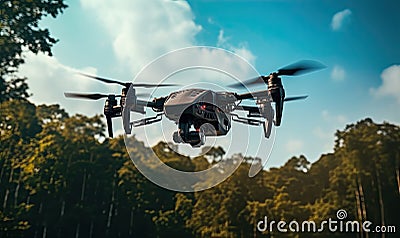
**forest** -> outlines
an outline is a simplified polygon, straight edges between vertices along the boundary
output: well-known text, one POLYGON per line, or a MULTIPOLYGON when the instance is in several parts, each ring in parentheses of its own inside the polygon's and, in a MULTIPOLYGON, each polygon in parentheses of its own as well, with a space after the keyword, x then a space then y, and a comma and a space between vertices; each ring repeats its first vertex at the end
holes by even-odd
MULTIPOLYGON (((148 180, 136 169, 129 156, 122 136, 111 139, 105 137, 105 126, 101 116, 70 115, 57 104, 36 105, 29 100, 28 79, 17 77, 18 66, 24 63, 22 50, 27 48, 34 53, 43 52, 51 55, 51 47, 58 41, 51 37, 48 29, 39 29, 37 23, 44 15, 55 17, 67 7, 62 1, 37 1, 36 5, 30 1, 1 1, 0 6, 1 13, 0 60, 0 237, 211 237, 399 237, 400 222, 400 126, 386 122, 378 123, 368 118, 346 125, 335 133, 335 142, 332 153, 321 155, 317 161, 311 164, 304 155, 295 155, 280 167, 264 170, 251 179, 248 174, 252 158, 246 157, 235 173, 222 183, 208 190, 191 193, 173 192, 157 186, 148 180), (281 232, 276 229, 260 231, 256 225, 267 216, 269 220, 282 221, 314 221, 319 223, 330 218, 336 219, 339 208, 347 212, 346 220, 371 221, 371 229, 377 225, 398 229, 387 233, 349 232, 332 232, 327 229, 320 232, 281 232)), ((208 168, 221 159, 224 152, 222 148, 215 148, 205 155, 191 159, 169 149, 168 144, 160 142, 151 149, 133 137, 130 153, 145 161, 153 152, 170 167, 185 171, 200 171, 208 168)), ((235 163, 238 157, 224 158, 221 164, 235 163)))
MULTIPOLYGON (((334 153, 322 155, 317 162, 311 164, 304 156, 292 157, 283 166, 266 170, 252 178, 247 177, 250 163, 244 162, 232 176, 222 183, 208 190, 192 193, 177 193, 158 187, 144 177, 135 167, 130 159, 122 136, 99 142, 98 137, 103 135, 105 128, 100 116, 88 117, 81 115, 70 116, 57 105, 35 105, 26 100, 12 100, 1 103, 0 184, 0 231, 3 237, 264 237, 326 237, 326 233, 291 233, 283 234, 276 231, 259 232, 255 226, 266 214, 270 219, 289 221, 294 220, 312 220, 316 222, 336 217, 337 209, 347 210, 349 220, 370 221, 374 224, 398 226, 400 218, 399 169, 400 127, 388 123, 378 124, 369 119, 364 119, 337 132, 334 153)), ((187 171, 202 171, 220 159, 221 150, 215 149, 213 153, 192 159, 180 155, 169 149, 168 145, 161 142, 153 148, 146 148, 142 142, 134 140, 134 154, 145 160, 153 150, 164 162, 172 167, 187 171)), ((369 237, 361 232, 345 234, 350 237, 369 237)), ((227 158, 223 163, 232 163, 235 158, 227 158)), ((396 237, 394 233, 386 233, 386 237, 396 237)), ((326 231, 330 235, 344 236, 326 231)), ((244 158, 247 162, 253 158, 244 158)))

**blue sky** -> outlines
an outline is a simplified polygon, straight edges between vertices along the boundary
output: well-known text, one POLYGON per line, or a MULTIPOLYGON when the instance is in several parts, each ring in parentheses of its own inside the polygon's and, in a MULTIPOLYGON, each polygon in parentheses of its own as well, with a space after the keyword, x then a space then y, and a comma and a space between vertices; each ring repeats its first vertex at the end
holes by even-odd
POLYGON ((121 88, 103 85, 81 78, 72 72, 80 71, 130 81, 148 63, 160 55, 182 47, 201 45, 221 47, 239 54, 251 62, 260 73, 267 74, 281 67, 301 59, 316 59, 327 66, 325 70, 297 77, 288 77, 283 79, 287 96, 308 94, 309 98, 303 101, 293 102, 285 104, 282 126, 277 129, 276 140, 268 166, 282 165, 290 156, 303 154, 311 161, 318 159, 320 154, 332 151, 335 131, 368 116, 378 122, 387 121, 400 124, 400 14, 400 1, 312 1, 277 0, 261 1, 149 1, 145 0, 125 1, 88 0, 70 1, 64 14, 55 19, 46 19, 40 24, 50 28, 53 35, 60 39, 53 51, 53 59, 43 55, 27 55, 27 63, 21 69, 21 74, 28 76, 33 101, 39 103, 59 103, 71 113, 83 113, 89 115, 102 112, 103 102, 72 101, 64 98, 62 92, 67 91, 96 92, 119 92, 121 88))

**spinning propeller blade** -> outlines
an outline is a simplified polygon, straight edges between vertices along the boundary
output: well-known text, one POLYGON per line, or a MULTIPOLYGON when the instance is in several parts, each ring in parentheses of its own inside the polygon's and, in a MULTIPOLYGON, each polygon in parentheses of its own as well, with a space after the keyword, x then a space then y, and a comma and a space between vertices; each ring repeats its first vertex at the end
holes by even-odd
MULTIPOLYGON (((82 93, 70 93, 66 92, 65 94, 64 92, 65 97, 72 98, 80 98, 92 100, 97 100, 102 98, 106 98, 110 95, 95 93, 90 94, 82 93)), ((137 93, 136 96, 139 97, 148 97, 151 95, 148 93, 137 93)), ((121 95, 115 95, 115 97, 121 97, 121 95)))
POLYGON ((243 82, 236 83, 234 84, 228 85, 228 87, 240 89, 248 87, 253 85, 264 84, 265 84, 264 79, 263 81, 262 76, 258 76, 260 77, 257 77, 247 80, 243 82))
MULTIPOLYGON (((97 100, 102 98, 106 98, 110 95, 95 93, 90 94, 80 93, 64 93, 65 97, 74 98, 80 98, 93 100, 97 100)), ((120 97, 120 95, 116 95, 116 97, 120 97)))
POLYGON ((304 99, 308 97, 306 94, 305 96, 301 96, 289 97, 285 98, 284 101, 291 101, 304 99))
POLYGON ((123 86, 127 86, 127 83, 116 81, 118 80, 104 78, 91 75, 83 73, 78 73, 81 75, 87 77, 103 82, 113 84, 118 84, 123 86))
POLYGON ((121 85, 125 87, 129 87, 131 85, 134 87, 155 88, 160 87, 165 87, 178 86, 178 84, 154 84, 140 83, 122 82, 113 79, 109 79, 101 77, 90 75, 82 73, 78 73, 81 75, 87 77, 103 82, 111 84, 117 84, 121 85))
POLYGON ((318 70, 325 68, 326 66, 317 61, 311 60, 302 60, 295 63, 289 65, 282 68, 277 71, 278 76, 281 75, 292 76, 299 75, 318 70))
MULTIPOLYGON (((325 66, 321 63, 317 61, 309 60, 302 60, 284 67, 278 70, 276 73, 279 77, 280 75, 289 76, 294 76, 303 74, 321 69, 325 68, 327 66, 325 66)), ((269 77, 267 76, 260 76, 255 78, 247 80, 242 83, 237 83, 229 85, 227 86, 234 88, 245 88, 253 85, 266 84, 262 77, 269 77)))

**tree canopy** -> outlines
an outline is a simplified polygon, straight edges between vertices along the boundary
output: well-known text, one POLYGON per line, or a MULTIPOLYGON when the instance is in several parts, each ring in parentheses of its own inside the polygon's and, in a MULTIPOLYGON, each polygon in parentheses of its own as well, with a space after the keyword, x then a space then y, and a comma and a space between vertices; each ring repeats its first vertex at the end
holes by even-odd
MULTIPOLYGON (((378 124, 367 118, 336 133, 336 145, 333 153, 323 155, 312 164, 302 155, 293 157, 280 167, 263 171, 253 178, 247 177, 252 158, 248 158, 226 181, 208 190, 192 193, 177 193, 159 187, 148 180, 136 169, 129 157, 122 137, 100 141, 106 127, 98 116, 69 115, 57 105, 35 105, 25 100, 13 100, 1 103, 0 140, 0 232, 3 237, 32 237, 36 236, 59 237, 130 237, 134 236, 147 237, 259 237, 266 236, 277 237, 284 236, 276 231, 259 232, 256 228, 257 222, 267 215, 270 219, 287 221, 296 220, 310 220, 319 221, 336 217, 337 210, 345 209, 351 219, 385 225, 398 225, 400 204, 399 188, 400 136, 400 127, 388 123, 378 124), (24 110, 15 111, 16 107, 24 110)), ((192 159, 173 152, 163 153, 169 144, 159 143, 153 149, 165 163, 180 170, 191 171, 206 169, 215 162, 208 157, 218 157, 223 148, 213 148, 209 154, 192 159)), ((133 139, 130 153, 144 160, 153 152, 141 142, 133 139)), ((285 233, 285 237, 314 237, 332 235, 326 233, 285 233)), ((235 163, 234 158, 222 159, 219 163, 235 163)), ((366 234, 354 233, 346 236, 358 237, 366 234)))
POLYGON ((36 54, 40 52, 52 55, 51 47, 58 41, 51 36, 48 29, 40 27, 39 21, 44 17, 49 15, 54 18, 67 7, 63 0, 54 0, 50 1, 44 0, 2 0, 0 3, 0 102, 13 98, 27 98, 29 95, 27 91, 28 87, 24 78, 20 78, 15 74, 20 66, 24 61, 24 53, 30 51, 36 54))

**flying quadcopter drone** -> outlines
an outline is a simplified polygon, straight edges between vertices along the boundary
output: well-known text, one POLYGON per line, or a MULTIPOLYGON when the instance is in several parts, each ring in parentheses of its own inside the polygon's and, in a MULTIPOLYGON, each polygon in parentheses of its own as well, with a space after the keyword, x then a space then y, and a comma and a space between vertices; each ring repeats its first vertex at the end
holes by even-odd
POLYGON ((136 93, 136 88, 154 88, 179 86, 175 84, 152 84, 123 82, 85 74, 81 75, 107 83, 123 85, 121 95, 110 94, 108 95, 96 93, 92 94, 72 93, 64 93, 66 97, 89 99, 94 100, 105 98, 104 112, 107 122, 109 136, 113 138, 112 118, 122 116, 125 133, 130 134, 133 127, 144 126, 161 121, 164 116, 178 124, 178 130, 173 133, 173 142, 178 143, 186 143, 196 148, 204 145, 206 136, 222 136, 227 134, 231 127, 231 121, 256 126, 263 125, 265 138, 270 138, 272 123, 276 126, 280 126, 284 102, 304 99, 308 96, 285 97, 285 93, 280 76, 292 76, 299 75, 324 68, 321 63, 310 60, 302 60, 282 68, 277 71, 265 76, 261 76, 239 83, 228 85, 232 88, 245 88, 255 85, 267 85, 267 90, 251 92, 241 94, 227 91, 220 92, 204 89, 188 89, 172 92, 167 96, 155 98, 151 101, 138 99, 142 94, 136 93), (145 114, 145 107, 151 108, 157 115, 130 122, 130 112, 145 114), (241 105, 242 100, 254 100, 257 106, 249 106, 241 105), (243 111, 248 113, 246 117, 240 116, 234 111, 243 111), (271 105, 272 101, 275 105, 275 114, 271 105), (116 98, 120 98, 119 105, 116 98))

